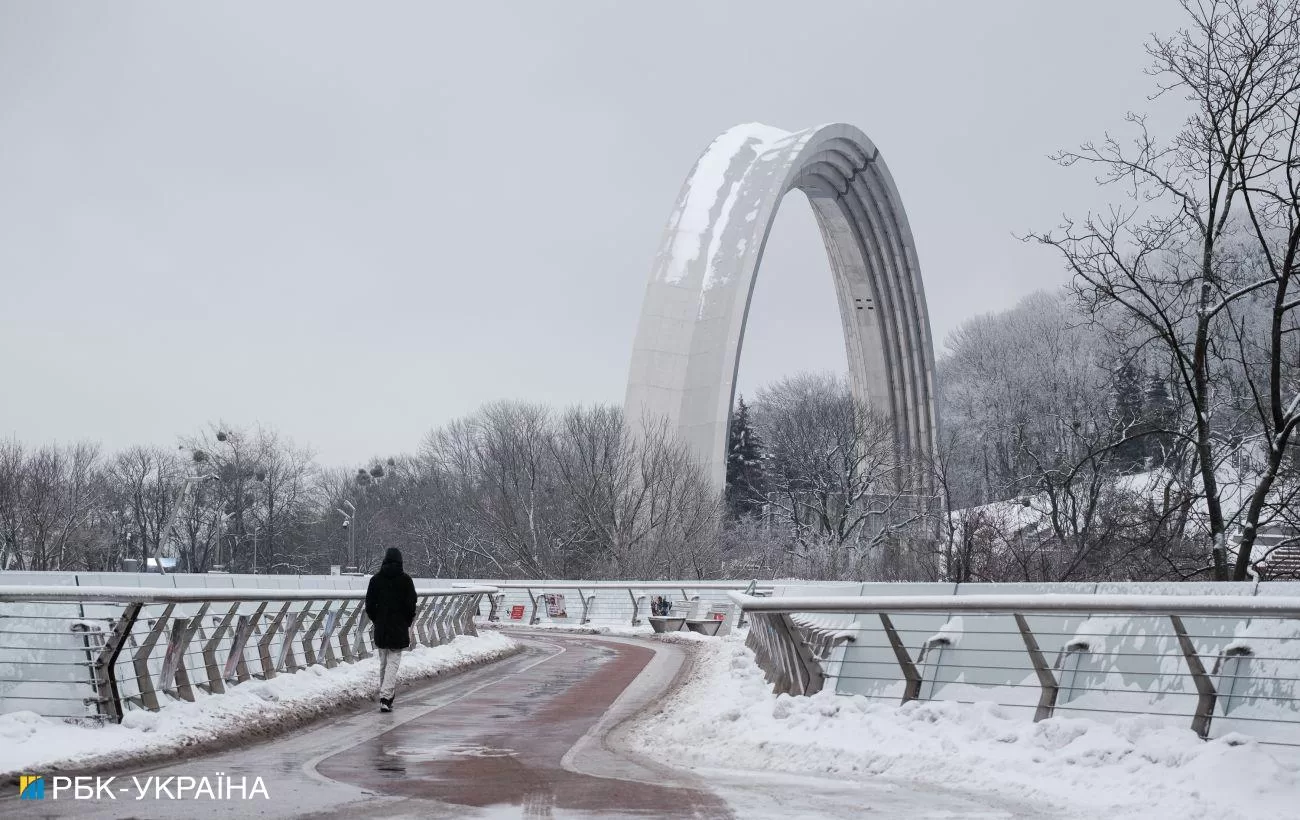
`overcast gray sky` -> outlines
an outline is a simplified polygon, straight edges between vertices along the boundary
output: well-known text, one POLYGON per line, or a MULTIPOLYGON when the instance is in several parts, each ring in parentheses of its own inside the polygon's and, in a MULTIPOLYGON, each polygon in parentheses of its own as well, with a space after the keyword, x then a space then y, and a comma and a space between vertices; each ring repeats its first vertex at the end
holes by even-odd
MULTIPOLYGON (((136 443, 170 444, 211 420, 267 424, 340 466, 414 448, 429 429, 499 397, 555 403, 621 402, 638 311, 653 253, 681 182, 710 139, 734 123, 757 121, 792 130, 839 120, 861 127, 881 149, 898 184, 918 245, 936 343, 970 315, 1008 307, 1027 291, 1064 281, 1058 259, 1013 237, 1100 201, 1086 173, 1058 169, 1045 155, 1115 127, 1151 91, 1141 46, 1151 30, 1169 31, 1183 22, 1173 0, 1089 2, 768 2, 258 3, 0 2, 0 434, 32 443, 93 439, 113 449, 136 443)), ((795 194, 778 216, 754 298, 739 386, 744 391, 795 370, 845 367, 831 279, 810 210, 795 194)))

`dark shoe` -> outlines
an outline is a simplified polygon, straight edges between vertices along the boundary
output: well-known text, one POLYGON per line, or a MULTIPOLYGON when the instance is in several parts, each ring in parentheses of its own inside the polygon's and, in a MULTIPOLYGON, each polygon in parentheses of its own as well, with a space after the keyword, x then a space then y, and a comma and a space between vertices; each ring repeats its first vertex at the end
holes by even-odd
POLYGON ((392 698, 380 698, 380 711, 386 713, 392 711, 392 698))

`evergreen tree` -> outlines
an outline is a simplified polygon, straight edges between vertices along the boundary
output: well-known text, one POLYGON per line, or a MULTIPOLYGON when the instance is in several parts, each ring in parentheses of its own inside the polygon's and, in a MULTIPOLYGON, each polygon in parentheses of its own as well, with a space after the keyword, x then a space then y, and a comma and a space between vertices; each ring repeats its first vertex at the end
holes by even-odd
POLYGON ((1148 454, 1149 444, 1141 434, 1145 428, 1144 375, 1137 366, 1131 363, 1123 363, 1114 373, 1112 395, 1115 419, 1128 436, 1137 436, 1126 441, 1117 448, 1116 452, 1121 470, 1127 472, 1141 470, 1148 454))
POLYGON ((1152 466, 1163 466, 1174 450, 1175 440, 1175 431, 1178 427, 1178 411, 1170 391, 1168 381, 1156 374, 1149 377, 1144 399, 1144 425, 1146 454, 1152 459, 1152 466))
POLYGON ((1173 436, 1169 431, 1176 429, 1177 413, 1167 380, 1132 364, 1124 364, 1116 370, 1113 383, 1113 413, 1129 439, 1116 449, 1120 466, 1124 472, 1134 472, 1163 465, 1173 443, 1173 436))
POLYGON ((734 519, 761 514, 766 495, 766 485, 763 467, 763 442, 750 422, 749 409, 741 396, 730 421, 725 497, 729 516, 734 519))

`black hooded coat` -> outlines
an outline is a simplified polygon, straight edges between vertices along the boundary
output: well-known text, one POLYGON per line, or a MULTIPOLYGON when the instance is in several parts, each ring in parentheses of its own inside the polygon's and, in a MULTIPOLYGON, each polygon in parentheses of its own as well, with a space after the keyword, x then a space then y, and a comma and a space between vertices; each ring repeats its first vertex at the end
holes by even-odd
POLYGON ((375 648, 401 650, 410 647, 409 630, 416 613, 416 596, 413 581, 403 570, 401 552, 394 547, 386 551, 380 570, 369 581, 365 602, 366 617, 373 623, 375 648))

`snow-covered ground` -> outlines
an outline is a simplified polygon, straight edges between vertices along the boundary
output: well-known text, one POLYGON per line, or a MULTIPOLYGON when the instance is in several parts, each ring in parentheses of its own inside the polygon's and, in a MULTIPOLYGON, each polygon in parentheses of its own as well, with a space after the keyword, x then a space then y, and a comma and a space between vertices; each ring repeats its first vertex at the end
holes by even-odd
POLYGON ((1105 724, 1083 719, 1056 718, 1034 724, 990 704, 966 705, 948 702, 918 702, 899 707, 826 692, 808 698, 774 697, 740 635, 699 643, 694 670, 685 685, 629 728, 629 739, 651 756, 678 767, 768 770, 956 790, 1041 806, 1044 813, 1067 817, 1260 819, 1296 817, 1300 793, 1300 759, 1237 735, 1204 743, 1190 731, 1164 727, 1151 718, 1136 717, 1105 724))
MULTIPOLYGON (((376 657, 329 669, 317 665, 267 680, 254 680, 232 687, 223 695, 201 698, 193 703, 180 701, 167 704, 159 712, 129 711, 119 726, 83 727, 44 718, 32 712, 17 712, 0 715, 0 773, 37 772, 83 768, 155 756, 236 735, 293 725, 327 712, 341 704, 371 695, 377 689, 378 667, 376 657)), ((474 637, 462 636, 443 646, 416 648, 403 654, 398 680, 408 683, 507 655, 517 650, 517 643, 497 631, 474 637)))

